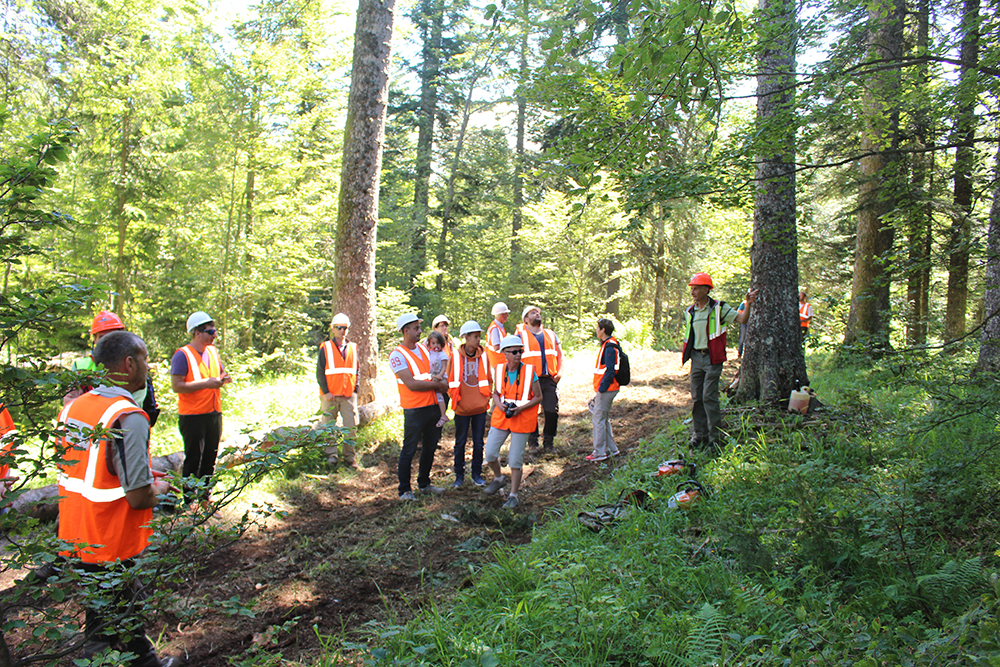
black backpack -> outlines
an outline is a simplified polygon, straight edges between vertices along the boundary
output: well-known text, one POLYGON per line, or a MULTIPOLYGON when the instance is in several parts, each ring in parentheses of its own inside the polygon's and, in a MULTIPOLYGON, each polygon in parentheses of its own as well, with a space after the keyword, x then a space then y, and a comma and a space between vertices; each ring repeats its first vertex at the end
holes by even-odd
POLYGON ((615 379, 620 386, 625 386, 629 384, 631 380, 630 363, 628 356, 624 352, 619 343, 614 346, 617 347, 619 355, 619 365, 615 375, 615 379))

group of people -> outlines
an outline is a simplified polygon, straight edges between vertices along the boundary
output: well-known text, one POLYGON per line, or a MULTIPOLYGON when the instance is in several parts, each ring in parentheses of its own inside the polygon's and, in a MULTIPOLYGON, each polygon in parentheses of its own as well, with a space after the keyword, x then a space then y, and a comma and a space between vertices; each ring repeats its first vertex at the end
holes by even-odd
MULTIPOLYGON (((93 352, 73 366, 82 372, 105 368, 107 381, 96 387, 82 387, 66 396, 59 420, 67 429, 61 443, 67 450, 59 472, 60 510, 59 537, 71 545, 62 555, 90 568, 128 568, 149 543, 152 509, 168 492, 182 493, 182 502, 208 504, 211 492, 206 481, 213 473, 222 430, 221 388, 231 381, 214 343, 219 332, 212 317, 200 310, 186 319, 190 341, 174 353, 170 363, 171 387, 178 397, 179 429, 184 442, 183 493, 150 467, 149 439, 160 409, 148 373, 148 353, 143 339, 127 330, 118 315, 102 310, 92 323, 93 352)), ((565 365, 560 337, 544 326, 541 308, 530 304, 523 309, 520 323, 508 334, 509 307, 500 301, 492 307, 493 320, 485 330, 472 319, 461 325, 458 340, 451 338, 448 316, 436 316, 426 342, 422 342, 422 319, 410 312, 395 321, 401 340, 389 357, 404 415, 403 439, 397 469, 399 499, 413 501, 412 464, 419 448, 417 493, 444 494, 446 489, 433 485, 429 475, 450 404, 455 420, 454 489, 465 484, 466 446, 472 438, 471 483, 492 495, 510 483, 505 509, 518 507, 525 456, 554 454, 559 414, 559 385, 565 365), (500 464, 500 450, 509 439, 507 478, 500 464), (483 462, 493 473, 489 484, 483 477, 483 462)), ((691 360, 690 380, 693 409, 692 446, 713 445, 719 441, 719 381, 726 352, 727 326, 748 321, 758 291, 749 291, 739 311, 711 297, 712 278, 700 272, 689 281, 693 303, 687 310, 683 361, 691 360)), ((330 338, 319 345, 316 372, 323 424, 339 420, 351 432, 358 426, 357 382, 358 353, 356 344, 348 340, 350 317, 340 312, 331 321, 330 338)), ((592 414, 593 450, 585 460, 599 462, 619 453, 609 418, 619 387, 616 377, 622 353, 612 320, 601 318, 594 329, 599 345, 593 372, 594 396, 588 404, 592 414)), ((140 627, 121 632, 104 617, 112 611, 96 607, 86 612, 87 657, 112 648, 134 652, 133 666, 172 665, 172 659, 160 659, 140 627)), ((353 433, 339 443, 326 446, 329 463, 357 467, 353 433)), ((803 292, 800 296, 802 328, 807 331, 812 314, 803 292)), ((134 583, 116 594, 134 600, 134 583)))
MULTIPOLYGON (((170 363, 171 387, 178 396, 179 429, 185 446, 184 491, 174 488, 161 472, 152 470, 149 445, 151 428, 160 413, 148 371, 148 353, 144 340, 127 330, 118 315, 104 310, 95 317, 90 331, 95 339, 92 354, 74 363, 73 369, 88 372, 105 369, 106 382, 94 387, 82 386, 66 395, 58 421, 66 431, 59 444, 65 452, 59 467, 59 538, 69 545, 60 555, 88 571, 128 570, 150 542, 152 510, 167 494, 183 494, 179 502, 209 504, 210 493, 207 481, 212 475, 222 433, 221 388, 231 380, 213 343, 219 332, 212 318, 204 311, 193 312, 186 322, 190 341, 176 351, 170 363)), ((90 607, 86 610, 84 655, 89 658, 111 649, 133 652, 132 667, 152 667, 174 664, 175 658, 160 658, 141 626, 121 627, 121 608, 142 605, 142 585, 136 577, 115 577, 114 604, 90 607)))
MULTIPOLYGON (((464 486, 466 478, 466 448, 471 438, 472 454, 469 468, 471 483, 492 495, 510 482, 510 492, 504 507, 518 507, 524 457, 554 454, 559 415, 558 385, 565 365, 560 337, 543 325, 541 308, 531 305, 524 308, 520 322, 510 334, 506 329, 511 309, 500 301, 492 307, 493 320, 485 331, 477 321, 467 321, 459 328, 459 341, 450 336, 451 320, 443 314, 434 318, 429 334, 423 339, 422 319, 412 313, 402 314, 395 323, 402 340, 389 356, 389 367, 395 377, 404 419, 404 432, 397 470, 399 499, 413 501, 412 466, 419 450, 416 493, 443 494, 447 490, 431 483, 430 473, 449 405, 455 416, 454 489, 464 486), (509 438, 509 477, 503 474, 499 461, 501 449, 509 438), (494 475, 488 485, 483 477, 484 462, 494 475)), ((338 400, 344 428, 353 429, 357 423, 357 353, 355 345, 345 339, 351 320, 342 312, 333 318, 330 340, 321 343, 317 359, 317 380, 321 397, 322 423, 338 418, 331 401, 338 400)), ((619 453, 609 419, 610 408, 619 388, 614 376, 620 364, 621 347, 613 337, 614 325, 610 320, 600 319, 594 332, 601 344, 595 366, 593 412, 594 448, 587 461, 601 461, 619 453)), ((345 438, 343 456, 349 466, 356 466, 355 453, 345 438)), ((327 448, 330 464, 339 462, 336 447, 327 448)))

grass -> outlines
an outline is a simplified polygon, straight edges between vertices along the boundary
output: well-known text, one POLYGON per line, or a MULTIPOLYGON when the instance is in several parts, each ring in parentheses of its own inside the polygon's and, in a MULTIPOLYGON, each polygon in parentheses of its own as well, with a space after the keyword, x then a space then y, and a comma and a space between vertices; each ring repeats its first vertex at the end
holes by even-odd
POLYGON ((890 365, 851 368, 814 352, 809 359, 817 391, 829 408, 819 419, 769 412, 744 412, 718 457, 695 456, 711 498, 688 512, 667 509, 675 478, 653 476, 660 460, 671 457, 686 435, 677 423, 633 453, 626 464, 588 498, 568 502, 564 518, 548 522, 525 547, 496 551, 496 561, 476 575, 476 585, 447 608, 430 608, 405 627, 376 627, 368 644, 348 643, 372 665, 756 665, 997 664, 1000 659, 996 542, 1000 460, 996 439, 1000 408, 993 384, 967 381, 968 358, 920 359, 902 371, 890 365), (575 521, 577 510, 602 503, 633 487, 650 492, 652 503, 594 535, 575 521))

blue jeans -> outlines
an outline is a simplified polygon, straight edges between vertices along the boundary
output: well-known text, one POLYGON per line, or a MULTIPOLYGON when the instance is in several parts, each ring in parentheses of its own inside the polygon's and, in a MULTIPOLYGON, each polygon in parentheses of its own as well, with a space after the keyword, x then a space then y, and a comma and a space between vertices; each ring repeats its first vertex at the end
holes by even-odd
POLYGON ((472 440, 473 444, 472 450, 471 471, 472 477, 481 477, 483 459, 484 441, 483 437, 485 429, 487 412, 476 415, 454 415, 455 429, 454 468, 456 477, 464 477, 465 465, 465 450, 471 425, 472 440))
POLYGON ((435 426, 440 417, 440 410, 436 402, 432 405, 416 408, 404 409, 404 432, 398 467, 399 491, 400 495, 411 491, 412 462, 418 446, 421 445, 421 450, 418 467, 418 488, 425 488, 430 485, 430 472, 433 464, 435 451, 441 434, 441 429, 435 426))

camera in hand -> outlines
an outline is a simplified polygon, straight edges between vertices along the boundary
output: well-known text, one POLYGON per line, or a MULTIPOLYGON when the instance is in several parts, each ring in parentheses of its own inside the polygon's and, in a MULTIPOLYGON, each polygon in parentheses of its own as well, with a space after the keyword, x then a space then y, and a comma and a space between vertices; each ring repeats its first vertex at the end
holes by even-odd
POLYGON ((513 402, 509 401, 505 401, 502 405, 503 406, 506 418, 513 418, 517 405, 513 402))

